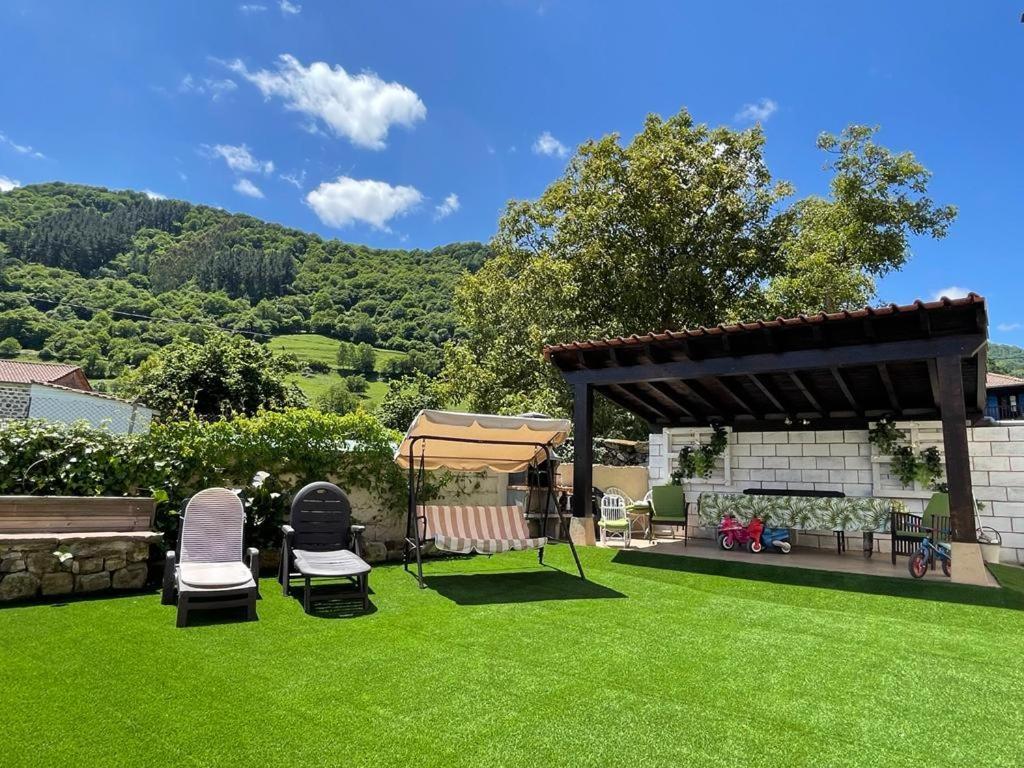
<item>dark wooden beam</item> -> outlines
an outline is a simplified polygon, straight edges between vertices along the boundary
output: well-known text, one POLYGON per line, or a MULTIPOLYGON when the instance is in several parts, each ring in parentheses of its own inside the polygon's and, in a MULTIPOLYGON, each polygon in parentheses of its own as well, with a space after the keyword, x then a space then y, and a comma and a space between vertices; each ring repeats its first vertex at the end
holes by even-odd
POLYGON ((930 387, 933 402, 937 411, 941 409, 939 395, 939 383, 937 367, 937 363, 935 359, 928 359, 926 365, 928 370, 930 387))
POLYGON ((642 383, 636 384, 609 385, 608 390, 624 396, 628 399, 636 403, 641 407, 657 415, 657 421, 668 421, 674 418, 675 414, 671 412, 652 398, 644 397, 644 391, 641 389, 642 383))
POLYGON ((737 387, 730 381, 719 377, 716 381, 735 403, 748 414, 753 415, 759 415, 756 411, 739 392, 737 387))
POLYGON ((657 423, 667 421, 667 417, 657 411, 642 400, 624 390, 618 385, 606 385, 598 390, 602 396, 606 397, 610 401, 652 423, 657 423))
POLYGON ((899 401, 886 364, 884 363, 878 363, 876 367, 883 384, 885 390, 890 404, 893 410, 897 414, 902 414, 903 410, 899 401))
POLYGON ((810 387, 802 379, 799 373, 790 371, 789 376, 792 381, 798 388, 813 410, 827 416, 827 412, 822 406, 818 397, 815 396, 810 387))
POLYGON ((977 383, 976 400, 976 408, 984 415, 987 404, 987 389, 986 385, 987 363, 987 343, 977 354, 976 358, 977 364, 977 372, 976 379, 977 383))
POLYGON ((967 432, 967 421, 961 359, 958 355, 938 358, 937 363, 947 482, 949 490, 950 521, 953 541, 970 543, 976 541, 975 514, 967 432))
POLYGON ((665 398, 671 402, 687 417, 694 418, 695 416, 689 404, 683 399, 678 391, 671 387, 668 383, 659 381, 647 382, 646 386, 659 393, 665 398))
POLYGON ((574 452, 573 469, 573 516, 590 518, 592 514, 593 456, 593 387, 585 382, 574 385, 573 422, 574 452))
POLYGON ((563 378, 572 383, 583 381, 598 384, 623 383, 642 381, 689 379, 727 375, 740 375, 815 369, 927 359, 942 356, 971 357, 986 340, 983 335, 957 335, 921 340, 887 342, 872 344, 724 357, 633 365, 628 367, 564 371, 563 378))
POLYGON ((758 389, 780 413, 791 413, 792 409, 786 408, 782 402, 778 394, 764 382, 756 374, 749 374, 746 378, 758 388, 758 389))
POLYGON ((853 394, 851 389, 844 375, 840 369, 836 367, 832 367, 830 371, 837 385, 845 398, 858 417, 863 415, 865 411, 853 394))

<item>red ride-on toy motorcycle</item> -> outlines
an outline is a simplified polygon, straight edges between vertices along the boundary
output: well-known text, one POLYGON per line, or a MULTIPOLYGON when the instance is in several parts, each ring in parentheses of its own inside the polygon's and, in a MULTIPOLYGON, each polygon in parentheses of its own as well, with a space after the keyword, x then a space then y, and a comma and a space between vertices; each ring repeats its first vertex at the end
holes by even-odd
POLYGON ((727 514, 721 521, 717 530, 717 540, 721 549, 731 551, 737 547, 747 546, 751 540, 751 534, 747 526, 731 514, 727 514))

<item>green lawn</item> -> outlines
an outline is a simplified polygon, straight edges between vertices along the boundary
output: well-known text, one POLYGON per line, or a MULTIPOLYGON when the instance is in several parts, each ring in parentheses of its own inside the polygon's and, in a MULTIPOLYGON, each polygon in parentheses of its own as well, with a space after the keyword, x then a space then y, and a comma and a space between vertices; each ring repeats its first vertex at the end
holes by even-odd
MULTIPOLYGON (((274 581, 265 580, 257 624, 222 618, 182 630, 174 629, 174 608, 160 605, 157 594, 0 609, 2 765, 361 766, 974 766, 1019 765, 1024 749, 1024 582, 1018 569, 997 568, 1008 588, 990 591, 937 582, 870 578, 591 548, 582 553, 591 581, 536 567, 533 552, 428 564, 431 588, 421 592, 399 567, 377 567, 371 582, 375 611, 363 617, 307 617, 296 600, 282 597, 274 581)), ((571 563, 565 547, 552 547, 549 560, 569 572, 571 563)))
MULTIPOLYGON (((300 361, 319 361, 335 366, 340 342, 319 334, 293 334, 276 336, 267 343, 274 352, 294 354, 300 361)), ((328 389, 330 385, 339 378, 336 372, 325 374, 315 374, 309 377, 298 375, 291 376, 290 380, 298 384, 309 399, 313 400, 328 389)), ((368 389, 364 396, 364 401, 369 408, 376 406, 383 398, 388 387, 385 381, 371 381, 368 389)), ((407 357, 406 353, 394 350, 376 349, 376 369, 380 371, 388 359, 407 357)))

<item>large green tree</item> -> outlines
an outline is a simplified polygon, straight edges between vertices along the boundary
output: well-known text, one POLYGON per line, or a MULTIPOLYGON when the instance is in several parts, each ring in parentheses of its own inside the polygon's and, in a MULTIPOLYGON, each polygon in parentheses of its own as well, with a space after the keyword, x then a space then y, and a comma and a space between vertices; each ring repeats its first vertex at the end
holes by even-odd
MULTIPOLYGON (((614 134, 581 145, 562 174, 536 200, 510 202, 492 244, 495 257, 459 284, 455 307, 467 340, 447 349, 443 375, 451 390, 461 394, 469 407, 480 410, 565 412, 569 393, 540 354, 544 343, 708 325, 742 318, 771 316, 786 311, 814 311, 864 304, 874 293, 873 278, 904 265, 911 234, 943 236, 955 210, 937 206, 926 196, 928 173, 909 153, 895 154, 872 142, 873 129, 853 126, 838 137, 823 134, 818 145, 833 154, 831 196, 808 198, 786 206, 791 186, 772 179, 763 157, 764 136, 759 127, 739 131, 696 124, 685 110, 666 120, 650 115, 642 131, 626 145, 614 134)), ((607 432, 623 431, 604 403, 597 422, 607 432)))
POLYGON ((165 420, 194 416, 204 419, 213 419, 240 414, 253 415, 262 410, 278 410, 306 405, 299 389, 285 380, 295 367, 292 363, 273 354, 268 348, 237 335, 212 334, 203 344, 182 339, 155 353, 118 382, 117 391, 119 395, 137 400, 160 411, 160 417, 165 420))

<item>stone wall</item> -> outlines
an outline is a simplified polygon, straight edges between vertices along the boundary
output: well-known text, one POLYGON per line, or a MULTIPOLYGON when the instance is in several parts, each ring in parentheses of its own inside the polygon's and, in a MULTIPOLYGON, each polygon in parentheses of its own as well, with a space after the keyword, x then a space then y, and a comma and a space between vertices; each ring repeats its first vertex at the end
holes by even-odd
POLYGON ((114 590, 140 589, 147 583, 150 544, 160 542, 160 534, 145 532, 116 534, 105 533, 93 534, 87 533, 56 535, 32 534, 0 534, 0 601, 27 599, 39 596, 53 596, 114 590))
MULTIPOLYGON (((730 432, 726 455, 720 460, 710 478, 684 483, 690 502, 702 491, 740 492, 748 488, 839 490, 850 496, 892 498, 902 501, 911 512, 920 513, 933 491, 919 485, 905 487, 889 471, 890 457, 878 454, 868 440, 868 430, 730 432)), ((978 516, 979 525, 992 527, 1000 533, 1003 545, 1001 559, 1005 562, 1024 564, 1024 422, 1004 422, 995 426, 968 428, 974 497, 984 505, 978 516)), ((650 460, 648 469, 651 485, 668 483, 681 446, 709 439, 710 429, 668 429, 650 436, 650 460)), ((943 450, 941 423, 907 421, 896 423, 918 450, 934 446, 943 450)))
MULTIPOLYGON (((365 489, 355 488, 346 492, 352 505, 354 519, 368 527, 363 536, 366 558, 370 562, 401 559, 406 529, 406 510, 398 511, 386 508, 377 495, 365 489)), ((449 484, 438 498, 426 500, 427 504, 506 505, 507 475, 493 472, 457 473, 454 482, 449 484)))
POLYGON ((10 383, 2 383, 0 387, 0 423, 6 420, 24 419, 28 417, 30 403, 29 386, 10 383))

